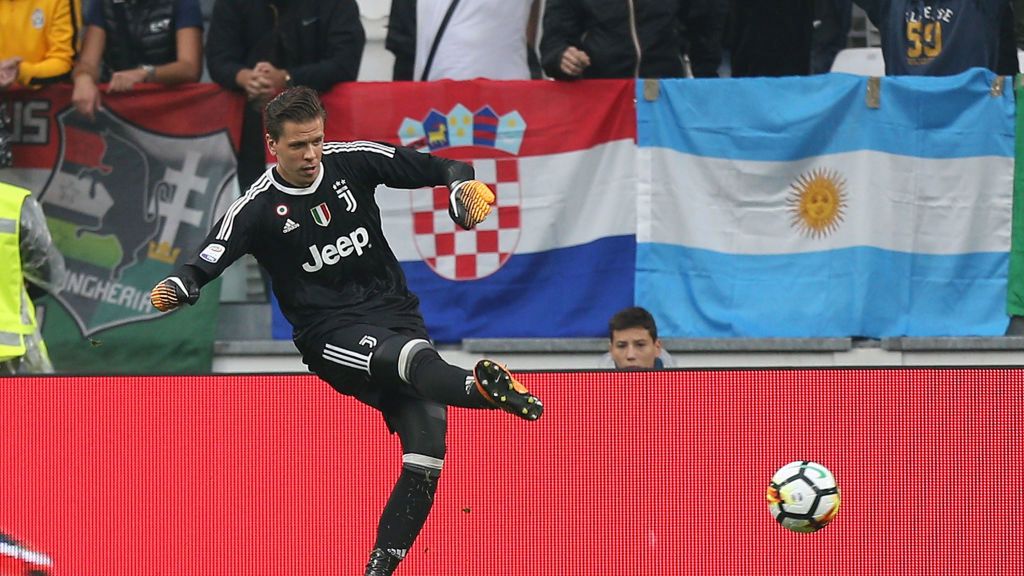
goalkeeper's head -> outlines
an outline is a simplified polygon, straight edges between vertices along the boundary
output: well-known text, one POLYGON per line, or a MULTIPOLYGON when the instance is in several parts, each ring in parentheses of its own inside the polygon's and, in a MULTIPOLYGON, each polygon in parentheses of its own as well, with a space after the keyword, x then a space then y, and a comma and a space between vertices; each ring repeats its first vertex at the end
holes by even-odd
POLYGON ((303 86, 297 86, 283 91, 268 102, 263 111, 263 120, 268 137, 276 140, 281 138, 285 122, 304 123, 319 119, 323 124, 326 120, 327 113, 316 91, 311 88, 303 86))
POLYGON ((294 87, 282 92, 268 103, 264 110, 264 122, 266 129, 266 140, 269 151, 277 160, 276 172, 294 187, 306 188, 315 182, 321 168, 326 112, 316 92, 308 87, 294 87))

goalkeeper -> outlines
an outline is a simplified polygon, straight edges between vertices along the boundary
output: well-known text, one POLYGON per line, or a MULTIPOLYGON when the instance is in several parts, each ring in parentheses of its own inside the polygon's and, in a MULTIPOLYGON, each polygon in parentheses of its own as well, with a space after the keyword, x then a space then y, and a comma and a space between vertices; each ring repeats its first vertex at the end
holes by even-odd
POLYGON ((407 553, 429 514, 444 461, 447 407, 497 408, 531 421, 542 415, 543 405, 502 366, 483 359, 470 371, 446 363, 432 347, 419 310, 419 300, 407 287, 405 276, 382 231, 380 213, 373 194, 380 183, 397 189, 448 185, 448 214, 462 228, 471 229, 488 215, 495 197, 488 187, 475 179, 473 168, 468 164, 378 142, 324 142, 325 111, 315 91, 299 87, 286 90, 265 105, 264 120, 268 148, 277 161, 229 209, 208 235, 198 254, 151 290, 152 305, 164 312, 197 301, 201 289, 244 253, 252 253, 269 275, 282 311, 294 328, 293 339, 307 367, 339 392, 379 409, 390 431, 399 435, 403 452, 401 472, 379 521, 375 545, 365 572, 367 576, 390 575, 407 553))

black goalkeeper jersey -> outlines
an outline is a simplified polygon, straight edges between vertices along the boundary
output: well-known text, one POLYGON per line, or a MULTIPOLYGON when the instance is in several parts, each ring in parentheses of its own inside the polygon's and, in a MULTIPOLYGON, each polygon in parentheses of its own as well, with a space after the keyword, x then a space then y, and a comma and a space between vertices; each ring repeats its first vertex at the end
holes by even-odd
POLYGON ((320 173, 309 188, 293 188, 280 177, 274 168, 268 169, 228 210, 209 233, 200 251, 179 272, 194 279, 201 286, 221 274, 228 266, 245 253, 251 253, 268 272, 283 314, 293 326, 296 342, 320 331, 357 323, 425 332, 417 298, 408 288, 404 273, 382 232, 380 211, 374 197, 376 187, 381 184, 398 189, 442 185, 472 179, 475 172, 468 164, 378 142, 325 142, 320 173))

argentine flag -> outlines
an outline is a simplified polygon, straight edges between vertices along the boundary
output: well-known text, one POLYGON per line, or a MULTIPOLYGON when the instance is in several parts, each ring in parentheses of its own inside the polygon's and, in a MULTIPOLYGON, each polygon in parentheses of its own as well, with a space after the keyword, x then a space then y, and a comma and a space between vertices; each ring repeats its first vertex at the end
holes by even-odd
POLYGON ((1014 165, 1014 106, 1011 84, 982 69, 948 77, 885 77, 872 87, 867 78, 842 74, 776 79, 660 80, 657 93, 637 83, 639 166, 636 301, 653 312, 665 337, 887 337, 1003 334, 1007 321, 1005 308, 1014 165))

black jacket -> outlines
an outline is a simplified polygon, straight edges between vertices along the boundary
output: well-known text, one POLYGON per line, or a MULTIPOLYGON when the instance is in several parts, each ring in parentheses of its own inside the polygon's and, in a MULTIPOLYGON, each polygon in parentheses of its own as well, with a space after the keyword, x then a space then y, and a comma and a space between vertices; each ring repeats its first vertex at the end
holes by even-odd
POLYGON ((266 61, 289 72, 293 84, 307 86, 324 92, 339 82, 356 80, 365 42, 365 33, 360 20, 356 0, 216 0, 211 18, 209 33, 206 44, 207 63, 212 79, 223 87, 239 91, 234 78, 241 69, 253 67, 258 61, 266 61))
POLYGON ((1004 14, 1000 21, 999 41, 1000 49, 996 73, 1002 75, 1015 75, 1020 73, 1020 65, 1017 52, 1018 50, 1015 38, 1015 28, 1018 18, 1015 12, 1016 8, 1013 2, 1008 2, 1004 9, 1004 14))
POLYGON ((108 81, 112 72, 136 68, 143 64, 160 65, 177 61, 177 46, 175 20, 178 2, 167 0, 156 2, 116 2, 105 0, 101 5, 106 25, 106 41, 103 53, 103 81, 108 81))
POLYGON ((810 74, 814 23, 815 0, 731 0, 729 42, 731 53, 731 69, 733 77, 778 77, 810 74))
POLYGON ((1018 49, 1024 49, 1024 0, 1013 0, 1013 10, 1015 45, 1018 49))
POLYGON ((400 81, 409 81, 414 80, 416 41, 416 0, 392 0, 385 43, 385 48, 394 54, 395 60, 393 71, 393 80, 400 81))
POLYGON ((544 13, 543 32, 540 48, 542 69, 553 78, 567 78, 560 68, 562 53, 572 45, 588 54, 592 64, 583 71, 583 78, 635 78, 684 77, 683 53, 689 51, 694 76, 716 76, 721 54, 721 38, 724 26, 725 8, 721 1, 709 0, 548 0, 544 13))

